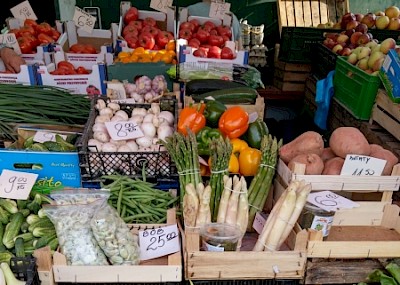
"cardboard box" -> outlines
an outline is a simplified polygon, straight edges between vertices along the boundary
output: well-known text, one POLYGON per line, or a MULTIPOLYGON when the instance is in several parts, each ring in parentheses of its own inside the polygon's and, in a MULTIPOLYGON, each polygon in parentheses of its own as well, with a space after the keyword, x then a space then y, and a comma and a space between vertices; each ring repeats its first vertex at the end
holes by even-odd
POLYGON ((394 49, 390 50, 385 59, 379 74, 385 88, 388 94, 391 98, 393 102, 400 103, 400 60, 399 56, 394 49))
POLYGON ((113 43, 115 42, 116 32, 115 28, 110 30, 94 29, 92 33, 88 33, 80 28, 76 27, 73 21, 66 21, 64 25, 66 32, 59 40, 57 44, 53 46, 54 53, 64 54, 64 60, 66 60, 77 66, 82 66, 88 69, 90 69, 94 64, 99 63, 112 64, 113 60, 113 43), (98 53, 96 54, 78 54, 69 52, 69 48, 73 45, 78 43, 83 44, 89 44, 95 47, 98 53))
MULTIPOLYGON (((90 69, 92 73, 88 74, 62 75, 53 75, 49 73, 54 71, 57 63, 62 60, 64 60, 64 53, 55 53, 55 62, 45 66, 39 66, 37 71, 38 75, 38 85, 47 85, 65 88, 69 90, 72 94, 86 94, 93 95, 106 94, 106 86, 107 76, 105 64, 96 63, 92 65, 90 69)), ((76 69, 79 65, 72 63, 76 69)))
MULTIPOLYGON (((176 34, 175 27, 175 11, 173 8, 169 8, 167 13, 160 12, 156 11, 139 10, 138 17, 143 20, 147 17, 151 17, 155 19, 158 27, 162 30, 171 32, 175 35, 176 34)), ((115 49, 116 53, 123 51, 131 52, 134 49, 129 48, 126 41, 122 38, 122 31, 124 27, 123 17, 128 10, 131 6, 131 2, 122 1, 120 7, 120 16, 118 33, 118 37, 116 41, 115 49)))
POLYGON ((180 63, 187 62, 204 63, 211 62, 220 63, 241 64, 248 64, 249 56, 249 55, 248 51, 237 51, 236 54, 236 58, 235 58, 231 60, 227 59, 205 58, 197 57, 193 55, 193 53, 196 49, 189 46, 184 45, 179 47, 179 61, 180 63))
MULTIPOLYGON (((29 64, 27 65, 21 65, 21 70, 20 72, 15 74, 13 73, 1 73, 0 71, 0 83, 5 84, 18 84, 37 85, 37 67, 34 65, 29 64)), ((5 68, 4 64, 2 60, 0 60, 0 70, 4 72, 5 68)))

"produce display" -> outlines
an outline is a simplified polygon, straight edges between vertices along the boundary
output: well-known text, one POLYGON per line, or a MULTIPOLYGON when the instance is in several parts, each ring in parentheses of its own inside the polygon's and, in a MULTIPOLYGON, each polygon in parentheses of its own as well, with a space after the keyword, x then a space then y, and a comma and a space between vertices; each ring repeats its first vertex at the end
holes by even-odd
POLYGON ((75 68, 74 65, 67 61, 61 61, 57 63, 57 66, 55 70, 50 72, 50 74, 55 75, 64 75, 83 74, 89 74, 92 72, 91 71, 82 66, 77 66, 79 67, 75 68))
POLYGON ((142 47, 135 48, 132 52, 128 52, 124 51, 120 52, 114 62, 130 63, 135 62, 147 63, 152 62, 163 62, 167 64, 176 64, 177 62, 175 43, 171 42, 166 45, 165 49, 156 50, 150 52, 142 47))

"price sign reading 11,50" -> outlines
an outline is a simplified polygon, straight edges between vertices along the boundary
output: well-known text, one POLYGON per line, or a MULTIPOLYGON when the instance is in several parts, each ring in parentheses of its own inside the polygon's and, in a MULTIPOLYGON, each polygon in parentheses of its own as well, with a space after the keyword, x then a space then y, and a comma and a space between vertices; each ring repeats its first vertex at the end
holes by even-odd
POLYGON ((39 174, 32 173, 13 171, 4 169, 1 174, 0 179, 0 198, 21 199, 27 199, 32 188, 39 174))
POLYGON ((140 127, 135 123, 131 121, 121 121, 117 122, 106 122, 105 124, 108 132, 110 136, 113 140, 124 140, 133 139, 141 137, 145 136, 144 135, 140 127))

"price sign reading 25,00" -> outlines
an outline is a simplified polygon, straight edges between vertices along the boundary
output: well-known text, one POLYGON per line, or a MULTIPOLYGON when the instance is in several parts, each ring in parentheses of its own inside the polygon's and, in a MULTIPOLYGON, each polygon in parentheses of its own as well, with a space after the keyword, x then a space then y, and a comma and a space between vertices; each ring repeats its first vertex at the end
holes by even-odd
POLYGON ((133 139, 141 137, 145 136, 144 135, 141 129, 136 123, 129 121, 121 121, 117 122, 106 122, 105 124, 108 132, 110 136, 113 140, 124 140, 133 139))
POLYGON ((141 260, 146 260, 155 258, 177 252, 180 248, 179 241, 177 225, 173 225, 155 229, 150 229, 143 231, 139 232, 139 239, 141 255, 141 260))

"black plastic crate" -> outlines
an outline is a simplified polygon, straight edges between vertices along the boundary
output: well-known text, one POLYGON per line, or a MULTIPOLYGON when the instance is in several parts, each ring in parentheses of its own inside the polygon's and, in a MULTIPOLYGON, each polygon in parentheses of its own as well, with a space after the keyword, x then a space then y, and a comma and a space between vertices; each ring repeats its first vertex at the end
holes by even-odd
POLYGON ((392 38, 395 40, 397 44, 400 44, 400 31, 398 30, 384 30, 373 28, 372 29, 368 29, 368 32, 372 34, 374 39, 376 39, 380 42, 388 38, 392 38))
MULTIPOLYGON (((193 285, 296 285, 300 284, 300 280, 287 280, 267 279, 261 279, 257 280, 212 280, 202 281, 192 280, 193 285)), ((189 281, 185 281, 185 285, 191 285, 189 281)))
MULTIPOLYGON (((93 99, 92 108, 82 136, 77 145, 82 183, 95 186, 100 184, 102 175, 119 174, 128 176, 132 178, 143 178, 143 168, 145 168, 146 181, 158 183, 158 181, 169 180, 177 176, 177 169, 169 154, 166 150, 140 152, 92 152, 88 149, 96 147, 88 145, 88 141, 91 139, 93 134, 92 129, 98 112, 94 106, 97 99, 93 99)), ((174 128, 176 129, 178 114, 177 100, 174 97, 166 97, 160 100, 160 111, 169 111, 173 113, 175 117, 175 124, 174 128)), ((120 103, 121 109, 127 111, 137 108, 143 108, 148 109, 152 106, 149 104, 128 104, 120 103)))
POLYGON ((336 54, 328 48, 321 43, 319 43, 314 46, 313 52, 314 50, 315 60, 312 61, 312 73, 319 79, 321 79, 326 78, 329 72, 335 70, 336 64, 336 62, 338 55, 336 54))
POLYGON ((336 33, 339 31, 335 29, 325 29, 306 27, 283 27, 282 30, 281 40, 278 59, 282 61, 290 63, 297 63, 301 64, 306 63, 312 63, 315 59, 313 52, 313 46, 318 43, 322 42, 325 38, 325 33, 336 33))
POLYGON ((15 277, 19 280, 25 281, 27 285, 40 285, 41 283, 39 277, 38 270, 37 272, 36 258, 32 256, 27 256, 29 257, 12 257, 10 261, 10 267, 15 277))

